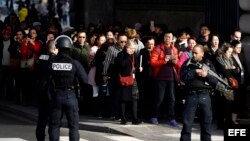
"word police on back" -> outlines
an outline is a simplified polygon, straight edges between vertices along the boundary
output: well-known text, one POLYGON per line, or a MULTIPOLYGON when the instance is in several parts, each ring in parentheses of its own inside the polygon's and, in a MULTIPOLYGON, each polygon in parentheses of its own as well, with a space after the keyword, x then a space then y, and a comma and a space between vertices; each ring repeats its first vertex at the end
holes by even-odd
POLYGON ((62 71, 71 71, 72 69, 72 64, 70 63, 52 63, 52 69, 56 71, 59 71, 57 70, 62 71))

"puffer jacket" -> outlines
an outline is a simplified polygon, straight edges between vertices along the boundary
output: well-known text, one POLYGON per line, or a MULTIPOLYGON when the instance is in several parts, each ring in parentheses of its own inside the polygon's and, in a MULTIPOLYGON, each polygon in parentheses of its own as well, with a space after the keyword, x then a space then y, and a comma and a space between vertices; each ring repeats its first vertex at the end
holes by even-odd
MULTIPOLYGON (((156 77, 160 70, 163 65, 165 65, 165 57, 166 55, 164 51, 165 46, 164 44, 160 44, 155 47, 154 48, 151 55, 150 60, 150 65, 152 66, 153 70, 153 76, 156 77)), ((172 56, 173 54, 176 59, 177 59, 177 63, 173 65, 176 69, 178 66, 178 51, 176 47, 175 48, 173 44, 172 43, 170 47, 172 50, 172 56)))

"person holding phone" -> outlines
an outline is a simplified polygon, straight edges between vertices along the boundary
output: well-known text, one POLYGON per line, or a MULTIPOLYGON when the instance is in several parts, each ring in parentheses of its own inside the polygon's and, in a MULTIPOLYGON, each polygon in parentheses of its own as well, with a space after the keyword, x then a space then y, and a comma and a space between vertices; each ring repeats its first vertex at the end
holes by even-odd
POLYGON ((171 31, 167 31, 164 35, 163 42, 159 45, 154 48, 151 55, 150 59, 150 63, 153 69, 153 75, 155 83, 155 98, 153 109, 152 117, 149 121, 153 124, 158 124, 158 120, 157 118, 159 110, 164 98, 166 92, 168 99, 168 116, 166 122, 169 126, 177 128, 178 124, 175 119, 175 74, 174 76, 175 71, 175 67, 177 67, 178 57, 178 51, 175 46, 174 48, 173 39, 173 34, 171 31))
POLYGON ((39 57, 40 52, 42 47, 42 43, 41 41, 37 39, 37 31, 33 26, 29 31, 28 37, 22 41, 20 49, 21 57, 20 65, 21 71, 20 69, 21 77, 21 82, 28 82, 26 83, 22 83, 21 86, 22 102, 20 102, 24 105, 29 105, 37 103, 34 101, 36 96, 34 93, 35 93, 35 89, 34 82, 35 82, 34 75, 34 71, 35 63, 39 57))

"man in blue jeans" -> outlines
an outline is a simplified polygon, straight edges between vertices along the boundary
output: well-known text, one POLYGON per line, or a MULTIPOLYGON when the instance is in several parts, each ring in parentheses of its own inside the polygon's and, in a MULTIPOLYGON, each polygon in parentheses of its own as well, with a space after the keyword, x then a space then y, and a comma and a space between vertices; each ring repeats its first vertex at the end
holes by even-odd
POLYGON ((164 98, 166 92, 168 99, 168 113, 167 124, 171 126, 172 127, 178 127, 178 125, 176 121, 175 120, 175 91, 174 93, 175 87, 175 74, 174 76, 175 71, 174 70, 178 62, 178 51, 175 46, 174 48, 173 39, 173 33, 169 31, 166 31, 164 35, 164 40, 161 44, 156 46, 153 50, 150 57, 150 65, 152 66, 153 70, 153 75, 155 83, 155 93, 152 117, 149 121, 153 124, 158 124, 158 120, 157 118, 159 110, 164 98))
POLYGON ((201 111, 201 125, 200 123, 201 129, 201 141, 211 141, 211 133, 212 115, 210 93, 213 87, 214 87, 218 84, 218 80, 213 76, 209 74, 206 70, 201 69, 195 65, 193 64, 204 64, 210 65, 210 68, 213 68, 210 63, 208 64, 208 61, 203 60, 204 53, 204 49, 203 46, 198 44, 193 49, 193 58, 189 60, 184 63, 181 69, 181 77, 182 81, 187 85, 185 85, 188 91, 186 96, 183 114, 183 127, 181 132, 181 136, 180 140, 183 141, 191 141, 191 136, 192 126, 197 108, 198 108, 198 106, 201 111))

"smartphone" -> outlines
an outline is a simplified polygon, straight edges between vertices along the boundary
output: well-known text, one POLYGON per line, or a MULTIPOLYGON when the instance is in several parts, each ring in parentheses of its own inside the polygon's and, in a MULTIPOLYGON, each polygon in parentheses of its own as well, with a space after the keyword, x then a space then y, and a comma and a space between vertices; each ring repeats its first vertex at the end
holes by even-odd
POLYGON ((153 26, 154 28, 154 21, 152 19, 150 22, 150 26, 153 26))
POLYGON ((171 61, 176 60, 175 56, 171 55, 170 58, 171 61))
POLYGON ((25 34, 29 34, 29 30, 27 30, 29 29, 25 30, 25 34))

